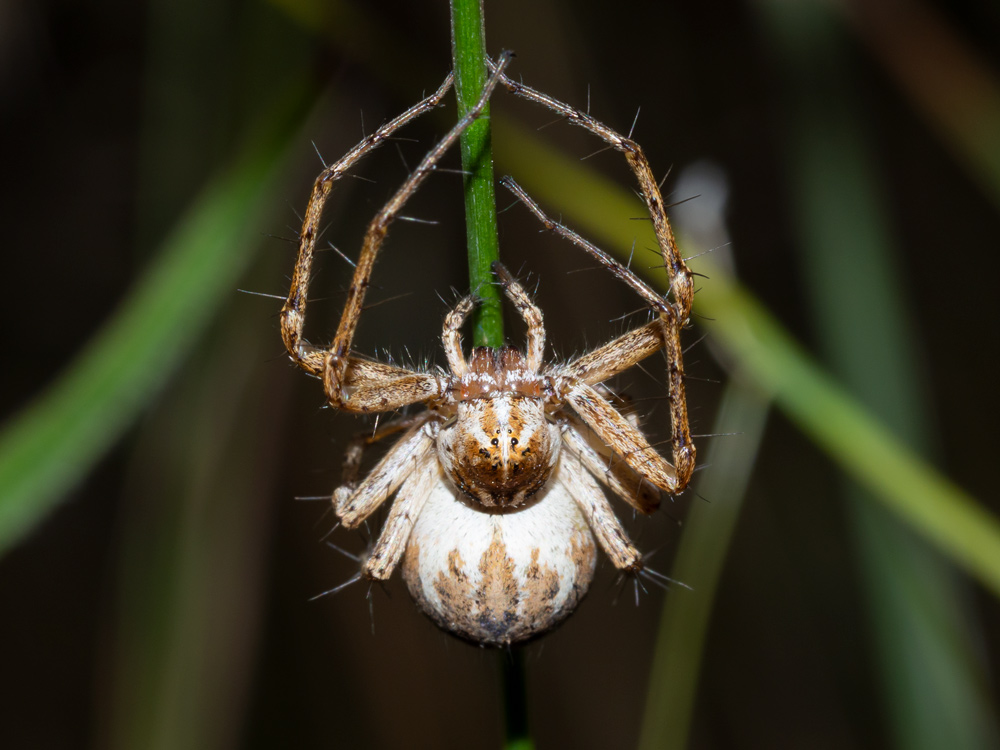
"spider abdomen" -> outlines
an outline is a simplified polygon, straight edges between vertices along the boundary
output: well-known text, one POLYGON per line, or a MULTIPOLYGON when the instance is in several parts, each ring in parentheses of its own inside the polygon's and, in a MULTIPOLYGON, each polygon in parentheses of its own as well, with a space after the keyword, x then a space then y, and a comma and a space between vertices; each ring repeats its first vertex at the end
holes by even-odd
POLYGON ((596 555, 595 540, 581 511, 561 482, 551 482, 531 501, 516 509, 490 511, 470 503, 442 477, 426 502, 411 533, 403 563, 404 579, 417 605, 441 627, 461 637, 486 645, 503 646, 530 638, 552 628, 572 612, 586 592, 593 577, 596 555))

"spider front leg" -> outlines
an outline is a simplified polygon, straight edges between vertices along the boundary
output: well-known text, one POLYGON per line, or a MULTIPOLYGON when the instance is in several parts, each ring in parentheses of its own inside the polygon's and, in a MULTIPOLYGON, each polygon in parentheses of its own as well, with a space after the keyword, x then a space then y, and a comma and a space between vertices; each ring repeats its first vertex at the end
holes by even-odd
POLYGON ((324 367, 324 351, 307 345, 303 337, 309 285, 322 213, 333 186, 353 165, 392 136, 397 130, 424 113, 438 106, 453 83, 453 75, 449 74, 434 93, 367 136, 335 163, 322 171, 314 184, 299 237, 298 253, 289 294, 280 315, 282 337, 292 360, 309 373, 318 376, 322 374, 324 367))
POLYGON ((674 467, 667 463, 649 443, 640 431, 634 426, 592 387, 580 381, 568 378, 552 378, 558 397, 571 406, 606 445, 625 460, 629 467, 655 486, 672 494, 680 493, 686 485, 686 480, 682 483, 674 467))
MULTIPOLYGON (((676 319, 666 314, 637 329, 628 332, 599 348, 557 369, 559 375, 577 380, 588 385, 596 385, 622 372, 660 349, 664 348, 667 363, 668 391, 671 422, 671 449, 675 479, 673 488, 664 487, 656 482, 653 483, 675 494, 680 493, 688 484, 695 468, 696 449, 691 438, 686 399, 683 363, 683 353, 676 319)), ((602 431, 593 425, 588 418, 587 423, 601 436, 602 431)))
POLYGON ((644 514, 652 514, 660 505, 660 492, 642 476, 620 461, 616 461, 613 453, 609 456, 603 455, 593 448, 585 436, 588 428, 574 417, 569 417, 567 428, 563 432, 564 447, 572 452, 588 471, 602 482, 618 496, 635 509, 644 514))
POLYGON ((478 101, 424 158, 413 172, 371 222, 366 233, 342 315, 334 340, 323 360, 323 376, 326 393, 331 404, 339 408, 350 408, 343 390, 350 359, 349 354, 376 258, 392 223, 405 204, 434 169, 444 154, 459 138, 464 131, 479 117, 510 58, 509 53, 504 53, 487 82, 478 101))
MULTIPOLYGON (((448 389, 448 379, 432 373, 421 373, 370 360, 349 356, 344 380, 337 386, 338 400, 329 399, 332 404, 347 411, 362 413, 393 411, 415 403, 421 403, 445 397, 448 389)), ((321 373, 328 398, 334 386, 328 379, 332 371, 328 366, 321 373)))
POLYGON ((694 292, 694 279, 677 247, 659 187, 651 168, 640 146, 629 137, 624 136, 582 111, 506 76, 499 64, 491 65, 494 71, 500 74, 501 82, 509 91, 544 107, 564 117, 570 122, 587 130, 624 155, 637 180, 652 221, 658 244, 667 270, 680 324, 686 324, 692 307, 694 292))
MULTIPOLYGON (((564 225, 549 218, 537 203, 509 176, 500 180, 549 230, 579 246, 639 294, 658 315, 657 319, 576 360, 560 370, 561 374, 579 379, 587 385, 597 384, 625 370, 661 348, 665 350, 668 368, 668 389, 671 419, 671 445, 674 464, 670 473, 674 476, 669 487, 650 477, 655 485, 675 494, 681 492, 687 485, 695 468, 696 449, 691 440, 685 390, 682 347, 680 341, 680 330, 686 321, 690 306, 685 307, 675 290, 675 304, 665 300, 631 271, 600 249, 564 225)), ((581 392, 579 406, 588 409, 592 400, 588 394, 581 392)), ((597 432, 602 433, 578 407, 578 411, 597 432)), ((611 427, 608 434, 613 437, 616 431, 611 427)), ((613 408, 605 402, 605 406, 614 413, 613 408)), ((626 456, 630 466, 639 471, 626 456)), ((641 436, 633 427, 632 433, 641 436)), ((670 254, 664 251, 665 259, 670 254)))

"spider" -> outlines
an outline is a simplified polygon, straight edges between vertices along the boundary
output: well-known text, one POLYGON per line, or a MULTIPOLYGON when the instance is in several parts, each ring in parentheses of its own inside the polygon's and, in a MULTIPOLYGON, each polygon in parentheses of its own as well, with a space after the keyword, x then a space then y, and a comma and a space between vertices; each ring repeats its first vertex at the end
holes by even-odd
POLYGON ((313 347, 303 337, 309 283, 321 215, 334 181, 401 127, 440 104, 453 82, 452 74, 433 93, 368 136, 317 177, 306 211, 290 291, 280 315, 282 337, 293 362, 321 380, 331 406, 354 413, 392 412, 419 403, 426 409, 394 420, 351 442, 345 457, 343 483, 333 494, 334 511, 345 528, 356 528, 396 493, 375 545, 352 580, 387 580, 401 562, 404 580, 417 605, 441 627, 474 643, 504 647, 547 631, 569 615, 586 592, 594 572, 597 544, 621 572, 643 573, 643 557, 627 537, 600 484, 643 514, 657 509, 661 490, 676 496, 686 487, 694 468, 695 450, 688 427, 680 331, 688 322, 694 289, 692 275, 678 252, 657 183, 639 145, 582 112, 506 76, 510 54, 504 53, 495 64, 479 101, 426 156, 368 226, 335 338, 328 348, 313 347), (625 267, 562 224, 554 221, 509 176, 500 180, 548 229, 582 248, 638 293, 655 314, 649 322, 565 364, 544 363, 545 331, 542 314, 505 266, 494 262, 493 273, 527 326, 526 349, 477 347, 465 358, 459 330, 477 302, 474 295, 463 297, 444 319, 442 339, 448 370, 416 371, 358 356, 351 348, 374 263, 393 220, 460 135, 478 117, 497 84, 583 127, 626 156, 647 205, 670 282, 671 295, 661 297, 625 267), (660 456, 639 430, 636 420, 619 412, 602 383, 661 349, 667 359, 673 466, 660 456), (400 438, 362 481, 357 481, 363 448, 394 434, 400 438))

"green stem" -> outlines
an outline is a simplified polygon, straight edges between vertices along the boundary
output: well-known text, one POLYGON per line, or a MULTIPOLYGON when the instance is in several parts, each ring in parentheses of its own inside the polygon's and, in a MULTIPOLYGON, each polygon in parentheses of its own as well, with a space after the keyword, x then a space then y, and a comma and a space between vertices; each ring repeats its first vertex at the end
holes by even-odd
POLYGON ((498 656, 502 661, 502 685, 505 714, 505 750, 531 750, 535 747, 529 735, 523 650, 515 646, 512 650, 500 652, 498 656))
MULTIPOLYGON (((470 284, 471 291, 479 297, 480 303, 473 315, 473 341, 476 346, 501 347, 504 341, 500 290, 494 283, 491 264, 499 258, 489 104, 483 110, 483 115, 465 131, 461 138, 462 167, 465 173, 464 181, 470 284)), ((481 0, 451 0, 453 57, 455 74, 455 85, 459 118, 473 107, 481 95, 487 76, 484 24, 481 0)))
MULTIPOLYGON (((481 117, 466 130, 460 140, 464 180, 470 289, 478 296, 480 303, 473 315, 473 340, 475 345, 499 348, 504 344, 503 324, 500 291, 494 281, 491 265, 499 256, 489 104, 481 117)), ((487 77, 484 20, 481 0, 451 0, 453 59, 459 118, 479 100, 487 77)), ((505 722, 505 750, 531 750, 533 743, 528 732, 525 681, 522 652, 517 649, 500 654, 505 722)))

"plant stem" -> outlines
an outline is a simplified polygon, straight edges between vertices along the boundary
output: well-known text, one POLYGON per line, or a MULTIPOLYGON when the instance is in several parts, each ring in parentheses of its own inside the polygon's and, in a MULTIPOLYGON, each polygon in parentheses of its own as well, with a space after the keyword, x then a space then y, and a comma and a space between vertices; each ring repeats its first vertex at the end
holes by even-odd
MULTIPOLYGON (((481 117, 467 129, 460 139, 465 196, 470 288, 481 302, 473 314, 473 341, 476 346, 501 347, 504 341, 500 290, 494 283, 491 264, 498 259, 498 240, 489 107, 488 103, 481 117)), ((487 76, 484 23, 481 0, 451 0, 453 65, 459 117, 463 116, 480 98, 487 76)))
MULTIPOLYGON (((473 314, 473 345, 500 348, 504 343, 501 297, 490 266, 499 258, 489 104, 481 117, 466 130, 460 140, 464 180, 470 288, 481 302, 473 314)), ((479 100, 487 77, 484 21, 481 0, 451 0, 453 59, 459 118, 479 100)), ((519 649, 500 654, 505 722, 505 750, 530 750, 534 746, 528 731, 523 655, 519 649)))
POLYGON ((532 750, 534 746, 528 730, 528 722, 523 650, 518 646, 508 651, 499 652, 498 656, 502 661, 502 685, 505 714, 505 750, 532 750))

